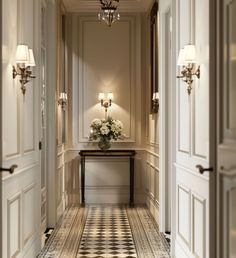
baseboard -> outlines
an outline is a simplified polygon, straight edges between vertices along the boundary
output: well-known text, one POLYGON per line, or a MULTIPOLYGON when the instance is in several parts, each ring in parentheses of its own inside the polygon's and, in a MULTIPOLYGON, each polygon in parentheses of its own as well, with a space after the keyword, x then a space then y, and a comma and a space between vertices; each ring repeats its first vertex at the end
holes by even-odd
MULTIPOLYGON (((86 189, 85 192, 85 202, 88 204, 102 204, 102 203, 106 204, 110 204, 129 203, 130 195, 129 197, 129 192, 127 189, 117 188, 110 188, 110 187, 106 189, 97 188, 91 189, 86 189)), ((134 203, 145 203, 145 198, 143 193, 137 192, 134 195, 134 203)))
POLYGON ((149 210, 157 224, 159 224, 159 207, 158 203, 154 200, 147 194, 146 195, 146 204, 149 210))
POLYGON ((40 238, 35 238, 35 240, 31 243, 30 247, 23 251, 21 255, 20 254, 19 258, 21 257, 24 258, 28 258, 37 257, 38 253, 39 254, 41 250, 41 238, 39 237, 40 238))
POLYGON ((64 207, 63 203, 63 199, 61 199, 61 201, 59 205, 57 207, 57 222, 63 214, 64 212, 63 205, 64 207))

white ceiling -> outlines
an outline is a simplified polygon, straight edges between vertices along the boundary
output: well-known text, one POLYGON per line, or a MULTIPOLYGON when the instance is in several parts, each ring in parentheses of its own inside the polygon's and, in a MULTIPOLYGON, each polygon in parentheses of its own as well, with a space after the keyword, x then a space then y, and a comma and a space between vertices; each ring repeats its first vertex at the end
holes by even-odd
MULTIPOLYGON (((65 7, 68 12, 98 12, 100 9, 100 4, 99 0, 63 0, 65 7)), ((120 2, 118 8, 119 12, 144 12, 148 11, 153 1, 154 0, 120 0, 120 2)))

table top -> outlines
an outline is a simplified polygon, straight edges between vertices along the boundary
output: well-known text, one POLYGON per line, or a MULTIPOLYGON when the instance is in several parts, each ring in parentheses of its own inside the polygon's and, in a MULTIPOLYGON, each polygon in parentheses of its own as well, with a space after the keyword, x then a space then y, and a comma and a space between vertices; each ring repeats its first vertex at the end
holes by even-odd
POLYGON ((114 150, 101 151, 103 150, 81 150, 79 153, 80 156, 88 156, 92 157, 107 156, 111 156, 126 157, 130 157, 135 156, 136 153, 135 150, 116 150, 112 149, 114 150))

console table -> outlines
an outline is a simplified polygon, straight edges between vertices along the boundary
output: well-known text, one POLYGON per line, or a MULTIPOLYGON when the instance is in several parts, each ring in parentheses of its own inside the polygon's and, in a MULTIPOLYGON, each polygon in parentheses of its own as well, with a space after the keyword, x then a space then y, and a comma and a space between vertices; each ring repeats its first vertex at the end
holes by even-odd
POLYGON ((130 205, 132 206, 134 203, 134 157, 136 153, 134 150, 109 150, 105 151, 99 150, 80 150, 79 154, 81 158, 81 185, 82 205, 86 204, 85 203, 85 162, 87 158, 96 157, 96 158, 103 157, 125 157, 129 158, 130 166, 130 205))

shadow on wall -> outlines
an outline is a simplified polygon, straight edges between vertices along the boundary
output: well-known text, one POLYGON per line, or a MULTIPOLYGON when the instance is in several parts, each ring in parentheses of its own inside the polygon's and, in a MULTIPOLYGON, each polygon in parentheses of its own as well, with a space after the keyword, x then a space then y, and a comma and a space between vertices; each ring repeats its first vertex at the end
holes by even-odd
POLYGON ((78 204, 80 204, 80 163, 80 159, 81 158, 77 157, 66 163, 65 180, 65 190, 68 198, 67 205, 78 204))

